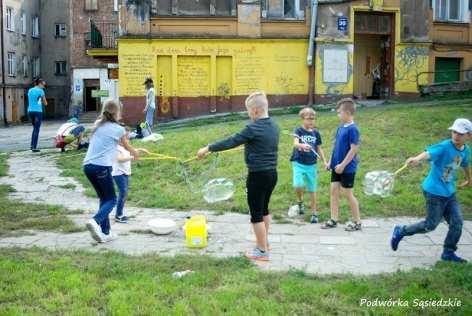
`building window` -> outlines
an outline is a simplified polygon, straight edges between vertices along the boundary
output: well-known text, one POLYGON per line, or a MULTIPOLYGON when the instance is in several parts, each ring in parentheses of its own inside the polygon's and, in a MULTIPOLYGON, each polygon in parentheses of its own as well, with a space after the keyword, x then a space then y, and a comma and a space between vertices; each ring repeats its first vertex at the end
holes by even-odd
POLYGON ((16 54, 13 52, 8 52, 8 76, 13 77, 17 76, 16 75, 16 54))
POLYGON ((6 27, 8 31, 13 31, 15 30, 14 19, 14 9, 9 7, 7 7, 6 10, 6 27))
POLYGON ((23 75, 24 77, 28 77, 28 59, 26 55, 23 55, 22 63, 22 67, 23 75))
POLYGON ((115 12, 119 11, 119 0, 114 0, 114 10, 115 12))
POLYGON ((468 0, 434 0, 433 5, 434 17, 435 21, 452 22, 469 22, 469 12, 468 7, 469 3, 468 0))
POLYGON ((39 77, 40 75, 40 58, 38 57, 33 57, 32 62, 32 71, 33 77, 39 77))
POLYGON ((98 10, 98 0, 85 0, 85 10, 91 11, 92 10, 98 10))
POLYGON ((66 75, 67 73, 66 65, 66 61, 56 61, 55 64, 55 75, 57 76, 66 75))
POLYGON ((66 24, 64 23, 59 23, 55 24, 55 37, 66 37, 66 24))
POLYGON ((38 16, 34 16, 32 19, 32 37, 35 38, 39 38, 40 34, 39 25, 39 18, 38 16))
POLYGON ((22 35, 26 35, 27 21, 26 17, 26 13, 22 12, 20 19, 21 29, 21 33, 22 35))
POLYGON ((304 10, 305 6, 305 0, 262 0, 261 11, 262 18, 273 19, 303 20, 305 14, 304 10))

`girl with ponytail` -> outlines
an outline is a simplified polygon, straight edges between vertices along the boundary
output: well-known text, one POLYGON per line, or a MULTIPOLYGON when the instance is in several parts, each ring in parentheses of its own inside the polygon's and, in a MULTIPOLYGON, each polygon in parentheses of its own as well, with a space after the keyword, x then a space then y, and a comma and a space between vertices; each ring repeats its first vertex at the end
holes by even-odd
POLYGON ((114 240, 117 236, 111 232, 109 218, 109 214, 113 209, 116 204, 116 197, 112 173, 112 167, 117 155, 117 147, 120 142, 130 152, 134 159, 139 159, 139 155, 136 149, 131 146, 126 135, 125 129, 119 122, 121 115, 121 109, 119 104, 113 100, 109 99, 104 102, 101 114, 95 122, 93 128, 87 153, 84 159, 83 166, 84 172, 94 188, 100 200, 99 208, 94 217, 87 222, 86 227, 90 231, 92 238, 101 243, 114 240))

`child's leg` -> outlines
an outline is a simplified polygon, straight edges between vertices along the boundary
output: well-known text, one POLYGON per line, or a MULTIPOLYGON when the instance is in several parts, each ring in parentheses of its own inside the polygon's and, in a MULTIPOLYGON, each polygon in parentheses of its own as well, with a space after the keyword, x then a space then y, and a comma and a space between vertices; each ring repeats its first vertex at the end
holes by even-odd
POLYGON ((330 205, 331 219, 335 220, 337 222, 339 218, 339 204, 340 186, 340 182, 331 182, 330 193, 330 205))
POLYGON ((317 213, 317 197, 316 192, 310 192, 310 205, 312 212, 313 213, 317 213))
POLYGON ((262 183, 263 179, 259 179, 257 174, 249 173, 247 180, 247 201, 250 211, 252 227, 256 238, 256 247, 263 251, 267 251, 267 236, 266 225, 263 217, 264 197, 262 187, 262 183))
POLYGON ((460 239, 462 232, 463 218, 458 201, 454 195, 448 202, 446 205, 446 209, 444 215, 445 218, 449 226, 449 229, 445 239, 444 247, 444 251, 456 252, 457 248, 457 245, 460 239))
POLYGON ((119 190, 119 194, 117 203, 116 208, 116 212, 115 217, 119 217, 123 216, 123 211, 125 203, 127 198, 128 192, 128 176, 126 175, 118 175, 120 176, 115 176, 113 177, 117 185, 119 190))
POLYGON ((360 216, 359 205, 358 201, 354 195, 353 193, 353 189, 351 188, 342 188, 342 190, 346 197, 348 201, 349 206, 351 210, 351 213, 353 218, 356 223, 360 223, 360 216))
POLYGON ((277 181, 277 173, 274 174, 276 175, 272 175, 269 180, 268 187, 268 191, 267 189, 264 201, 264 205, 263 220, 265 225, 267 237, 268 239, 269 232, 269 228, 271 220, 271 216, 269 210, 270 197, 276 185, 277 181))
POLYGON ((303 203, 303 199, 304 189, 303 187, 298 187, 296 188, 295 189, 297 198, 297 202, 298 204, 303 203))
POLYGON ((414 224, 403 226, 401 233, 405 236, 413 235, 419 233, 426 233, 434 230, 440 222, 444 214, 445 208, 444 198, 424 192, 426 202, 426 206, 427 214, 425 220, 414 224))
POLYGON ((296 162, 292 162, 292 164, 293 186, 295 190, 297 199, 297 203, 299 204, 303 203, 304 185, 304 174, 302 169, 300 165, 296 162))

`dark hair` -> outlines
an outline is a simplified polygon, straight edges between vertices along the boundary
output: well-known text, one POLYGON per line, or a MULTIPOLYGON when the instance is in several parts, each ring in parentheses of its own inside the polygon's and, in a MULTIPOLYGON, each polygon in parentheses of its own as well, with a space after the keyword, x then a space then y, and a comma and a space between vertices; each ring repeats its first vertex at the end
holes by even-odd
POLYGON ((34 77, 33 84, 35 86, 36 86, 42 83, 44 84, 45 82, 42 78, 38 77, 36 77, 35 79, 34 77))

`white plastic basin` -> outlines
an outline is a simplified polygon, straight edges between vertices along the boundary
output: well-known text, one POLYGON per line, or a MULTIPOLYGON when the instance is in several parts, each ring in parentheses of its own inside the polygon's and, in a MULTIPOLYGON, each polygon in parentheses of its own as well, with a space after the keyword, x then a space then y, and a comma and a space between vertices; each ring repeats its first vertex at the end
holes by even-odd
POLYGON ((176 222, 170 219, 159 218, 155 218, 148 221, 148 225, 152 232, 158 235, 163 235, 172 233, 176 228, 177 227, 176 222))

